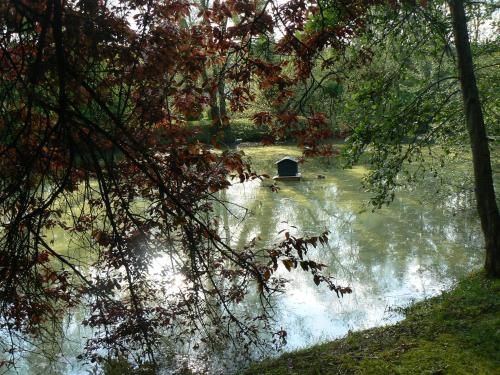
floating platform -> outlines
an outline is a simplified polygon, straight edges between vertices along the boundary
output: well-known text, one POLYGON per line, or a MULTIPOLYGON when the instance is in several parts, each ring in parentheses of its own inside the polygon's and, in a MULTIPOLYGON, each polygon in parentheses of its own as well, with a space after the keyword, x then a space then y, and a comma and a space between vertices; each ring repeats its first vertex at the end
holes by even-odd
POLYGON ((286 181, 287 180, 291 181, 296 180, 301 180, 302 177, 300 173, 295 174, 297 175, 289 176, 282 176, 278 175, 273 177, 273 180, 282 180, 286 181))

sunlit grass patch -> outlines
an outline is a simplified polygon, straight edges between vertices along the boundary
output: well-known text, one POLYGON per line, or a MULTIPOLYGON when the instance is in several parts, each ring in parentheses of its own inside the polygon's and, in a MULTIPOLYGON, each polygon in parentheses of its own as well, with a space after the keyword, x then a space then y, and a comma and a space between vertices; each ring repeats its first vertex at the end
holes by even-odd
POLYGON ((395 325, 350 333, 345 338, 297 352, 287 353, 276 359, 264 361, 251 367, 245 374, 267 374, 272 375, 293 374, 500 374, 500 284, 500 280, 488 280, 480 273, 470 276, 458 283, 454 289, 441 295, 415 304, 405 309, 406 319, 395 325))

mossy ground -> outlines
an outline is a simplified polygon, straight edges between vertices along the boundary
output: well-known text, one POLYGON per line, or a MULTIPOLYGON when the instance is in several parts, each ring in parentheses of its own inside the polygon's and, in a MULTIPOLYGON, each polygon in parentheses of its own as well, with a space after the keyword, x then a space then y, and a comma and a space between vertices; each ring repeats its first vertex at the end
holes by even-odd
POLYGON ((405 309, 406 319, 395 325, 351 333, 344 338, 304 350, 285 354, 276 359, 268 360, 255 365, 246 371, 245 375, 264 374, 270 375, 346 374, 500 374, 500 280, 488 280, 480 273, 472 275, 458 283, 452 290, 441 295, 415 304, 405 309))

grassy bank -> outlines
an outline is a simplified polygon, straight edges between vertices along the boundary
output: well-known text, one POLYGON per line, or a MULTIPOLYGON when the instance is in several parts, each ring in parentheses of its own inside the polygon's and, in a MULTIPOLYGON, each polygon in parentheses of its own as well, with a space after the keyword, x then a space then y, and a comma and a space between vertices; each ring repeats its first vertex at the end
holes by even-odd
MULTIPOLYGON (((252 119, 244 118, 240 119, 231 119, 228 127, 223 132, 221 142, 228 144, 233 144, 237 139, 241 139, 244 142, 260 142, 262 138, 268 134, 267 128, 258 127, 253 123, 252 119)), ((209 143, 212 136, 211 124, 211 120, 200 120, 196 121, 190 121, 189 125, 198 131, 197 138, 204 143, 209 143)))
MULTIPOLYGON (((219 141, 220 141, 226 144, 233 144, 238 138, 243 142, 260 142, 265 137, 271 134, 268 127, 264 126, 257 126, 251 118, 231 118, 228 125, 219 135, 219 141)), ((202 142, 209 143, 213 133, 211 120, 205 119, 197 120, 189 121, 189 126, 196 130, 197 134, 196 138, 202 142)), ((285 140, 291 141, 294 139, 289 132, 286 132, 285 140)), ((306 122, 305 118, 299 116, 299 123, 305 124, 306 122)))
POLYGON ((484 278, 482 274, 474 274, 463 280, 452 290, 434 298, 417 303, 405 309, 406 319, 395 325, 351 333, 345 338, 297 352, 287 353, 276 359, 260 363, 247 370, 246 375, 255 374, 283 375, 298 374, 481 374, 500 374, 500 280, 489 280, 484 278))

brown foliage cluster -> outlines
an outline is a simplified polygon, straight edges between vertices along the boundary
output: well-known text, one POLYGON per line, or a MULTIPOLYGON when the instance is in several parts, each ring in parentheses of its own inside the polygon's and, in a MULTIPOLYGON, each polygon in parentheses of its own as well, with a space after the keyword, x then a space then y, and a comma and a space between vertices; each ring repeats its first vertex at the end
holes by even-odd
MULTIPOLYGON (((60 318, 68 308, 84 304, 90 314, 83 323, 94 328, 95 336, 88 344, 88 354, 94 359, 101 348, 136 353, 154 362, 154 349, 163 334, 170 330, 175 338, 198 334, 201 340, 235 335, 244 343, 254 342, 268 317, 266 307, 273 292, 282 290, 282 281, 272 276, 281 262, 287 270, 298 267, 313 274, 314 283, 326 282, 336 293, 348 293, 320 273, 323 265, 307 258, 307 248, 327 241, 327 233, 306 240, 287 235, 284 242, 264 251, 253 244, 241 249, 231 247, 218 233, 218 224, 212 211, 220 191, 235 183, 229 176, 235 173, 241 183, 259 177, 236 151, 214 153, 208 145, 199 143, 185 119, 201 113, 207 106, 209 91, 217 88, 202 74, 207 67, 224 66, 227 81, 231 83, 228 98, 232 111, 246 110, 254 98, 251 82, 258 82, 261 89, 278 88, 277 108, 291 96, 293 85, 309 75, 315 54, 326 45, 339 47, 359 26, 370 1, 338 2, 345 10, 345 25, 312 34, 304 33, 304 26, 310 16, 321 12, 321 3, 293 0, 287 2, 230 0, 215 1, 204 7, 182 0, 128 0, 112 1, 11 0, 0 3, 0 329, 20 338, 36 334, 47 321, 60 318), (275 46, 274 54, 295 57, 292 73, 285 73, 287 58, 272 63, 254 55, 253 46, 257 37, 267 37, 279 27, 284 35, 275 46), (63 231, 85 243, 83 261, 55 248, 48 235, 51 230, 63 231), (260 290, 263 310, 251 316, 239 316, 234 309, 254 284, 260 290), (167 260, 162 279, 154 279, 149 269, 159 259, 167 260), (176 287, 175 277, 183 281, 176 287)), ((255 124, 273 128, 277 136, 290 129, 309 153, 329 155, 333 151, 317 143, 330 135, 323 114, 311 114, 305 124, 298 121, 296 112, 256 113, 255 124)))

